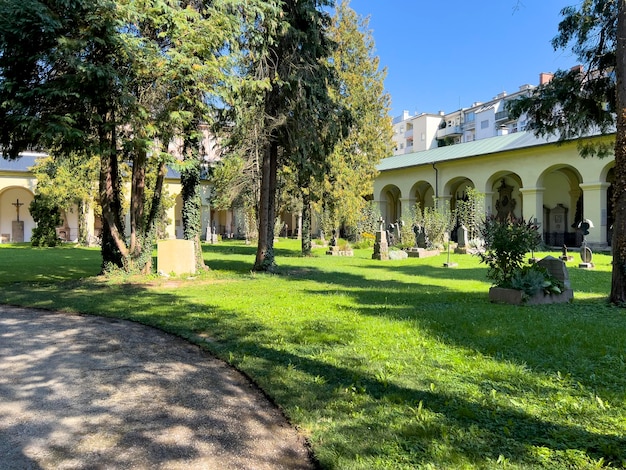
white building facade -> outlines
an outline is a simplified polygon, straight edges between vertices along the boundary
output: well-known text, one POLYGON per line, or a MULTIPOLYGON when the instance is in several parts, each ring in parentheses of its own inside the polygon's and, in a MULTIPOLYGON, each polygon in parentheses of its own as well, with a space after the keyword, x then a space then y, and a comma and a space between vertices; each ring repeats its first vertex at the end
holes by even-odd
MULTIPOLYGON (((534 90, 536 86, 526 84, 519 87, 517 91, 510 94, 503 92, 486 102, 474 102, 471 106, 448 113, 441 111, 437 114, 422 113, 411 116, 409 112, 405 111, 393 120, 394 138, 394 155, 399 155, 434 149, 440 147, 474 141, 526 130, 525 116, 515 119, 510 118, 507 108, 507 103, 520 97, 527 95, 534 90)), ((539 73, 539 86, 550 81, 553 75, 549 73, 539 73)))

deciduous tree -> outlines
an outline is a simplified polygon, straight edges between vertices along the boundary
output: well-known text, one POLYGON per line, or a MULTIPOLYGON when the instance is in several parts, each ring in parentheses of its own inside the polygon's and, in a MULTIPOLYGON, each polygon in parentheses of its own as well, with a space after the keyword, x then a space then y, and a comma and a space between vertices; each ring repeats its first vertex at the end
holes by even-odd
POLYGON ((88 158, 83 155, 71 154, 57 158, 49 156, 38 159, 34 166, 30 168, 37 181, 36 192, 59 208, 67 214, 75 209, 77 210, 78 226, 78 242, 84 244, 88 243, 87 213, 97 200, 97 185, 99 169, 99 157, 88 158))
POLYGON ((613 190, 613 236, 612 240, 613 262, 610 301, 615 304, 626 306, 626 0, 583 0, 578 6, 562 9, 563 18, 558 27, 559 33, 553 40, 554 49, 570 47, 584 65, 567 71, 558 71, 549 84, 537 88, 534 94, 514 104, 512 108, 514 116, 526 112, 532 129, 539 135, 558 135, 560 140, 578 139, 582 156, 606 156, 613 150, 615 160, 613 190), (616 128, 615 141, 608 144, 603 140, 589 139, 591 135, 612 133, 616 128))

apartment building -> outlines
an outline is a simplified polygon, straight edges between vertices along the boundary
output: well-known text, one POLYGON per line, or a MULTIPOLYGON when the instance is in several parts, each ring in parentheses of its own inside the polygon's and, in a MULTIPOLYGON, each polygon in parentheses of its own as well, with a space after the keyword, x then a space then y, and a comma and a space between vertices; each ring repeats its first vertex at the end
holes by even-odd
MULTIPOLYGON (((412 115, 407 111, 393 120, 394 135, 393 139, 395 144, 394 155, 400 155, 434 149, 440 147, 479 140, 525 130, 526 121, 523 115, 520 119, 512 119, 507 110, 507 103, 530 93, 537 86, 526 84, 519 87, 517 91, 510 94, 503 92, 486 102, 474 102, 471 106, 448 113, 441 111, 436 114, 423 113, 412 115)), ((552 78, 552 73, 540 73, 539 78, 539 85, 546 83, 552 78)))

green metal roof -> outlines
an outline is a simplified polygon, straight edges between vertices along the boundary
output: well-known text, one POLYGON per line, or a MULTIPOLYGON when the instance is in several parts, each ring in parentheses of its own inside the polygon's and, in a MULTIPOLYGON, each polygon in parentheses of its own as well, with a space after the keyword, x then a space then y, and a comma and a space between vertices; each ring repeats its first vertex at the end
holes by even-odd
POLYGON ((434 149, 389 157, 382 160, 376 168, 380 171, 392 170, 422 165, 430 165, 434 163, 502 152, 553 143, 557 141, 557 137, 538 138, 531 132, 518 132, 511 134, 483 139, 465 143, 447 146, 434 149))

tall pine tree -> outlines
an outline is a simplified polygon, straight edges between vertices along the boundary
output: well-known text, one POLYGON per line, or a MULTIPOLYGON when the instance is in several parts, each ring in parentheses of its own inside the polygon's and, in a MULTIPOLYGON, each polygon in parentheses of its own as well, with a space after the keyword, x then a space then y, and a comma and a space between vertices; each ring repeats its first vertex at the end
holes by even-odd
POLYGON ((331 95, 351 116, 348 132, 338 141, 328 159, 324 181, 322 203, 323 209, 332 222, 334 229, 342 225, 356 230, 358 218, 366 203, 366 197, 372 193, 373 183, 377 173, 376 166, 379 161, 392 153, 392 124, 389 115, 390 97, 384 90, 385 69, 380 69, 379 59, 374 53, 375 46, 367 19, 360 18, 354 10, 350 8, 349 0, 342 0, 337 7, 330 30, 330 37, 337 45, 331 60, 338 77, 337 86, 331 88, 331 95))

